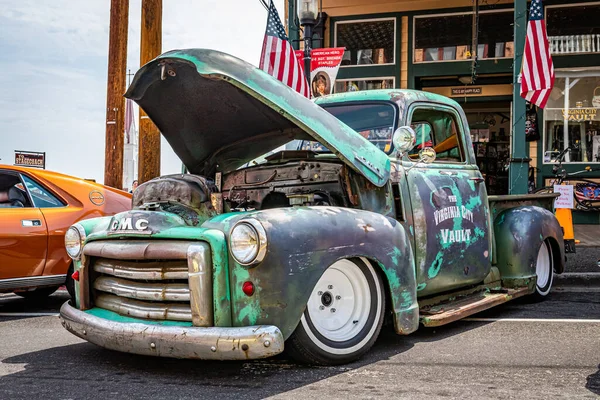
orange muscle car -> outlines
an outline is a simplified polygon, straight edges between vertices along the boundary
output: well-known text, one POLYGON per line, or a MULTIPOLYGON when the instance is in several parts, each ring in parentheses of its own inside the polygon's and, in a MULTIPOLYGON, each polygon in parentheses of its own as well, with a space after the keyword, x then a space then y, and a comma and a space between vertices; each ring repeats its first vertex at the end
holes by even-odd
POLYGON ((73 290, 71 258, 66 253, 64 241, 65 231, 78 220, 114 214, 131 208, 131 194, 90 181, 40 169, 0 165, 0 293, 13 292, 27 298, 43 298, 51 294, 62 285, 66 285, 68 291, 73 297, 73 290))

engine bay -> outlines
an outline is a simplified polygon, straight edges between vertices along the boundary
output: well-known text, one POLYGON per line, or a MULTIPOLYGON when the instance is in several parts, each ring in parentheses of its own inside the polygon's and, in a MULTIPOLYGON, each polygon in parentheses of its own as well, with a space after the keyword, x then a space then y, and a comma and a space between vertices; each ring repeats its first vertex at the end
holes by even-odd
POLYGON ((349 206, 348 184, 349 180, 347 167, 340 161, 334 158, 317 158, 312 151, 282 151, 267 157, 265 163, 236 170, 226 173, 216 172, 214 176, 209 178, 190 174, 178 174, 159 177, 140 185, 135 192, 132 200, 134 209, 167 211, 178 215, 190 225, 195 226, 215 215, 227 212, 260 210, 283 207, 324 205, 322 206, 349 206))
POLYGON ((239 211, 256 210, 283 207, 317 205, 340 206, 346 205, 342 180, 344 165, 338 162, 326 161, 319 161, 313 159, 295 161, 274 165, 257 166, 235 171, 223 176, 221 191, 226 211, 241 210, 239 211))

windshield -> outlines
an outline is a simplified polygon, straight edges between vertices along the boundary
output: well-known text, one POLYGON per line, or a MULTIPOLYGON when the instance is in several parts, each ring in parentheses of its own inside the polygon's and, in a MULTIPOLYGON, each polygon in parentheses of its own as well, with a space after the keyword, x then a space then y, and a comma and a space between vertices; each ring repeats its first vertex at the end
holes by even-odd
MULTIPOLYGON (((396 109, 393 104, 384 102, 379 102, 375 103, 370 103, 331 105, 323 106, 324 109, 360 134, 369 141, 386 154, 390 154, 392 150, 392 139, 393 133, 396 127, 396 109)), ((245 168, 251 166, 265 163, 267 157, 280 151, 291 150, 307 150, 320 153, 327 153, 331 151, 318 142, 305 140, 293 140, 284 145, 270 151, 238 168, 239 169, 245 168)))
MULTIPOLYGON (((373 103, 349 104, 323 106, 324 109, 360 134, 381 150, 387 154, 391 153, 392 147, 392 136, 395 128, 396 120, 396 108, 390 103, 380 103, 373 103)), ((327 149, 318 142, 313 142, 303 141, 298 149, 318 151, 327 151, 327 149)))

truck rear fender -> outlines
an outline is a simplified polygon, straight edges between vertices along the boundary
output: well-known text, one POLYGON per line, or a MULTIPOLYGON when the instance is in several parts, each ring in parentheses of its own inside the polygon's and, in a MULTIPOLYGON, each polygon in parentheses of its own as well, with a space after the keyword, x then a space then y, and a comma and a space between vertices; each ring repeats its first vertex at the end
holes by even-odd
POLYGON ((504 286, 522 286, 529 283, 530 278, 535 277, 536 262, 539 249, 542 243, 546 240, 552 247, 555 273, 562 273, 564 269, 565 257, 563 235, 561 227, 553 214, 549 211, 543 208, 535 206, 522 206, 502 211, 494 220, 494 231, 497 255, 497 266, 500 272, 504 286))

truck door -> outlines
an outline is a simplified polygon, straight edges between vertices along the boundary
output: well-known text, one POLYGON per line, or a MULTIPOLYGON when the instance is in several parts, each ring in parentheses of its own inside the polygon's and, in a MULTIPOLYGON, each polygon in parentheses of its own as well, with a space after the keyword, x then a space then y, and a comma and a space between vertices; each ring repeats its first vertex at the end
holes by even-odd
POLYGON ((461 113, 452 107, 427 104, 414 104, 409 111, 408 121, 417 134, 417 145, 406 157, 413 162, 418 160, 418 153, 421 148, 431 146, 437 151, 437 160, 430 164, 419 163, 408 171, 407 178, 413 212, 417 287, 420 297, 475 284, 482 282, 490 270, 490 255, 489 210, 486 191, 482 176, 475 164, 472 150, 467 150, 472 146, 467 128, 462 122, 461 113))

